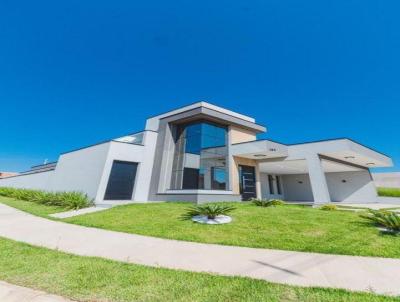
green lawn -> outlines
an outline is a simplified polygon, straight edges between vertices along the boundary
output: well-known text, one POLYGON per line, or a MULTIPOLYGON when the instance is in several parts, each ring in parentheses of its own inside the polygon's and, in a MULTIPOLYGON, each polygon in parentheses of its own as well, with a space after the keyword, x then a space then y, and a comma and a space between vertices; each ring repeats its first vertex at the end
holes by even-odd
POLYGON ((157 203, 155 204, 136 204, 116 207, 106 211, 69 218, 64 220, 71 223, 131 233, 174 239, 200 242, 263 248, 268 248, 338 254, 373 256, 400 258, 400 236, 386 235, 380 233, 378 229, 363 219, 359 217, 359 213, 348 211, 323 211, 315 208, 291 205, 263 208, 247 203, 233 204, 238 208, 230 214, 234 218, 231 224, 213 226, 197 224, 190 221, 182 221, 179 217, 189 205, 182 203, 157 203))
POLYGON ((382 187, 378 188, 378 194, 379 196, 394 197, 400 197, 400 188, 387 188, 382 187))
MULTIPOLYGON (((181 220, 180 217, 189 205, 185 203, 154 203, 152 204, 134 204, 116 207, 105 211, 64 219, 63 221, 81 225, 137 234, 173 239, 209 243, 252 247, 339 254, 400 258, 400 236, 389 235, 380 233, 378 229, 360 217, 358 213, 350 211, 323 211, 315 208, 291 205, 265 208, 257 207, 249 203, 233 204, 237 209, 230 214, 234 220, 231 224, 217 226, 203 225, 181 220)), ((7 199, 0 197, 1 202, 28 212, 45 217, 50 213, 62 210, 52 207, 47 207, 33 203, 7 199)))
POLYGON ((60 252, 32 246, 5 239, 0 237, 0 280, 19 285, 42 290, 47 292, 64 296, 78 301, 246 301, 306 301, 310 302, 327 301, 337 302, 344 301, 399 301, 399 299, 364 293, 354 293, 341 290, 317 288, 305 288, 274 284, 258 280, 236 277, 227 277, 198 273, 194 273, 128 264, 91 257, 75 256, 60 252))
POLYGON ((51 214, 66 211, 68 210, 64 208, 57 206, 50 206, 39 204, 33 202, 18 200, 11 198, 0 196, 0 202, 1 202, 12 207, 25 211, 35 215, 48 218, 49 216, 47 215, 51 214))

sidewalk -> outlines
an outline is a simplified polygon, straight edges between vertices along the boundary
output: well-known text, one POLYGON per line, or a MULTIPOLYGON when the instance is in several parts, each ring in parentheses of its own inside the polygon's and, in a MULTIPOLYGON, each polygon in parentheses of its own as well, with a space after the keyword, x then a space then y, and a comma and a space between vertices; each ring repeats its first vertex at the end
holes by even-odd
POLYGON ((72 301, 59 296, 48 294, 44 292, 23 287, 15 285, 0 281, 0 301, 3 302, 72 302, 72 301))
POLYGON ((275 250, 249 248, 187 242, 163 239, 91 228, 54 221, 34 216, 7 206, 0 203, 0 236, 15 240, 83 256, 96 256, 114 260, 151 266, 235 276, 240 276, 260 279, 272 282, 303 286, 310 286, 329 287, 360 291, 371 291, 382 294, 400 295, 400 259, 395 259, 333 255, 275 250))

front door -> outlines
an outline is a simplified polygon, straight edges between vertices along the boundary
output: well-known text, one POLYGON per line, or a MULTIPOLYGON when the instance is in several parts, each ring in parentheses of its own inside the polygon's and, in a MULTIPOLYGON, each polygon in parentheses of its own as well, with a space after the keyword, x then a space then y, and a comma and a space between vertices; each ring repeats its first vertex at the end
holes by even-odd
POLYGON ((240 189, 240 193, 242 196, 242 200, 246 201, 251 199, 252 198, 256 198, 256 182, 255 171, 255 167, 251 166, 247 166, 239 165, 239 173, 240 189))

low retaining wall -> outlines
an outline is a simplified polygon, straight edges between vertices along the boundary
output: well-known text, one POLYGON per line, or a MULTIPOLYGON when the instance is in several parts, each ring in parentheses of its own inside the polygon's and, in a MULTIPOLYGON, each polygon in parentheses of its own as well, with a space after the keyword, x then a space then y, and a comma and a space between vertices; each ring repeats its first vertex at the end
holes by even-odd
POLYGON ((26 188, 27 189, 50 190, 51 186, 51 179, 55 172, 53 169, 48 171, 40 172, 36 172, 9 177, 0 179, 0 187, 26 188))

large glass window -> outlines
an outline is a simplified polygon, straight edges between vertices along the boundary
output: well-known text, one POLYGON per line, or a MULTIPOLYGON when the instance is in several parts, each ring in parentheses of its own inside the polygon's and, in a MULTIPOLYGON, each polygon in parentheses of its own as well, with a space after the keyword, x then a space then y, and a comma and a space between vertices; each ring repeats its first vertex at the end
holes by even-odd
POLYGON ((277 175, 276 178, 277 192, 280 196, 282 193, 281 180, 280 176, 277 175))
POLYGON ((227 148, 226 144, 227 138, 227 131, 226 127, 207 122, 196 122, 191 124, 178 125, 176 129, 175 146, 175 151, 172 175, 171 189, 196 189, 219 190, 226 190, 227 184, 227 148))
POLYGON ((276 193, 274 191, 274 179, 272 175, 268 175, 268 181, 270 194, 274 195, 272 194, 276 193))

